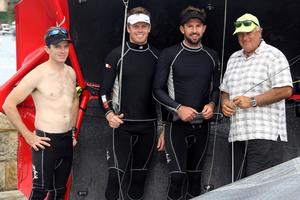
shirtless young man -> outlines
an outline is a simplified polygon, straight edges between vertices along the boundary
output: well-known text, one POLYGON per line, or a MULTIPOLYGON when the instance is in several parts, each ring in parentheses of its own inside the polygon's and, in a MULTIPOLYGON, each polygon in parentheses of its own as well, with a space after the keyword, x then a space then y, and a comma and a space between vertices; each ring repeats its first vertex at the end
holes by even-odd
POLYGON ((74 127, 76 122, 79 104, 79 99, 76 92, 76 76, 74 70, 69 66, 65 64, 69 51, 69 44, 71 41, 68 36, 68 32, 65 29, 57 27, 52 27, 45 33, 45 50, 49 55, 48 61, 44 62, 28 73, 12 91, 8 96, 3 106, 3 109, 10 120, 32 148, 32 171, 33 185, 31 194, 29 200, 40 200, 45 199, 49 191, 48 200, 63 200, 66 189, 66 185, 70 172, 72 164, 73 149, 72 140, 72 127, 74 127), (36 130, 32 132, 26 126, 22 120, 17 109, 17 105, 25 100, 30 95, 32 95, 36 109, 35 126, 36 130))

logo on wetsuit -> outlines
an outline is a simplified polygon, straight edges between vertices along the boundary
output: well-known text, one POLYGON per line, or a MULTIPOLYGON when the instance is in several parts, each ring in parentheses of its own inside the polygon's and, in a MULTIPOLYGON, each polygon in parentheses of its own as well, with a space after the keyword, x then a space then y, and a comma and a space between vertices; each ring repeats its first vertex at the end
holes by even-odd
POLYGON ((34 165, 32 165, 33 175, 33 179, 38 179, 38 174, 37 170, 36 170, 34 165))
POLYGON ((105 64, 105 67, 109 69, 113 68, 111 67, 113 66, 109 64, 105 64))
POLYGON ((170 155, 167 153, 165 154, 166 156, 167 163, 170 163, 171 161, 170 155))
POLYGON ((108 149, 106 152, 106 159, 109 160, 110 158, 110 153, 108 149))
POLYGON ((109 108, 109 105, 107 100, 106 95, 102 95, 101 97, 103 104, 104 108, 107 109, 109 108))

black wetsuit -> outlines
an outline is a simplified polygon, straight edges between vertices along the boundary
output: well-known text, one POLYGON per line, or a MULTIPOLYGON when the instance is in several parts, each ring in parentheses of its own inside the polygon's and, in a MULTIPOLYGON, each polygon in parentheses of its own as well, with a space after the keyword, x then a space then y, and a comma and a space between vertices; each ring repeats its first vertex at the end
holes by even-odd
POLYGON ((107 156, 109 167, 109 177, 105 195, 108 200, 124 199, 128 197, 131 199, 139 199, 143 196, 145 180, 149 165, 149 162, 153 152, 156 138, 157 120, 156 103, 152 96, 152 87, 157 60, 158 51, 147 44, 142 46, 127 42, 124 52, 123 63, 123 68, 121 68, 121 47, 116 48, 107 56, 104 74, 99 93, 99 100, 101 105, 104 110, 106 115, 110 112, 124 114, 124 124, 121 124, 118 129, 113 129, 111 136, 111 140, 107 152, 107 156), (130 167, 131 177, 127 195, 123 194, 122 190, 123 176, 127 167, 130 167))
POLYGON ((32 175, 33 185, 31 194, 28 200, 44 200, 48 193, 48 200, 63 200, 66 190, 66 186, 71 169, 72 165, 73 154, 72 137, 72 131, 64 133, 47 133, 40 130, 36 130, 36 134, 41 137, 47 137, 51 139, 51 141, 49 141, 50 147, 45 147, 45 149, 41 149, 38 151, 32 150, 32 168, 33 166, 32 175))
POLYGON ((186 47, 182 42, 172 47, 163 50, 159 58, 154 84, 154 96, 159 103, 168 109, 166 129, 165 132, 166 152, 167 162, 170 170, 169 177, 169 184, 168 199, 181 199, 190 198, 199 195, 201 191, 201 172, 203 168, 204 161, 208 139, 209 126, 206 120, 199 124, 192 124, 181 121, 176 113, 178 108, 182 105, 194 108, 200 113, 204 106, 210 102, 214 102, 216 106, 218 102, 220 76, 219 61, 216 52, 206 47, 202 47, 198 49, 193 49, 186 47), (188 188, 186 193, 183 187, 186 177, 188 182, 188 188))

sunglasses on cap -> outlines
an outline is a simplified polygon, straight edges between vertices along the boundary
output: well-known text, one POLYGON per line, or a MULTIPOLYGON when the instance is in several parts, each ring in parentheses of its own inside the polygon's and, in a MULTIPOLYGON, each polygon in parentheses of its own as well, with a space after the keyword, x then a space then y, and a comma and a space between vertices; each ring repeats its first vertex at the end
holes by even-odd
POLYGON ((58 29, 54 29, 49 32, 47 36, 48 37, 53 36, 59 34, 63 34, 67 37, 68 37, 68 33, 67 30, 63 29, 64 28, 60 28, 58 29))
POLYGON ((256 25, 256 26, 260 26, 258 24, 251 20, 245 20, 243 21, 238 21, 234 22, 235 29, 236 28, 238 28, 242 26, 243 25, 246 27, 248 27, 252 25, 252 23, 256 25))

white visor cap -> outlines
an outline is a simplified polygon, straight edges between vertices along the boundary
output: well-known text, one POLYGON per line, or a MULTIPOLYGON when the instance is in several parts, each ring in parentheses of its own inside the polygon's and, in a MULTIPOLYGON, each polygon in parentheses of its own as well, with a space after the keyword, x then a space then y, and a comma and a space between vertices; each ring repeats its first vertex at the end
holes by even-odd
POLYGON ((147 15, 141 13, 139 14, 134 14, 129 16, 127 20, 127 24, 128 23, 132 25, 139 22, 144 22, 148 24, 150 24, 150 17, 147 15))

